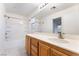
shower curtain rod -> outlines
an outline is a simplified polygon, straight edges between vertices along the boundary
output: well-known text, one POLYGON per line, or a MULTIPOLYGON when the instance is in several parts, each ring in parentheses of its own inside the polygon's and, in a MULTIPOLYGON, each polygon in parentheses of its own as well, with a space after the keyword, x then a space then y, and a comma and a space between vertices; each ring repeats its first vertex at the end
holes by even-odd
POLYGON ((4 17, 8 17, 9 20, 9 18, 20 19, 20 18, 13 17, 5 15, 4 16, 4 17))

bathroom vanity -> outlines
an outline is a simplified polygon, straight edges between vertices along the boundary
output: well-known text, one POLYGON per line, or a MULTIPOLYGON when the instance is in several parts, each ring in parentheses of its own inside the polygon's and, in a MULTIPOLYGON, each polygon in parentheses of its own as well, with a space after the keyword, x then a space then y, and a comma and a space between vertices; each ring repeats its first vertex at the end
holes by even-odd
POLYGON ((33 34, 27 34, 26 37, 25 41, 26 39, 25 44, 26 53, 30 56, 79 56, 79 43, 75 43, 73 40, 67 41, 70 39, 58 39, 56 36, 44 34, 39 33, 41 34, 35 33, 33 34), (72 42, 71 43, 71 41, 72 41, 72 42))

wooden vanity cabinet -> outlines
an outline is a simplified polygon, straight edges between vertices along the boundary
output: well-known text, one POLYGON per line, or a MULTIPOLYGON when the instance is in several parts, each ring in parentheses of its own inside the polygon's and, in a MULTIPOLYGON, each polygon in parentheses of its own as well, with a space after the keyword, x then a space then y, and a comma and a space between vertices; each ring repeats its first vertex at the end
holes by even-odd
POLYGON ((60 48, 60 47, 53 44, 47 43, 49 42, 42 41, 38 39, 28 36, 26 36, 26 38, 25 47, 28 55, 33 56, 79 56, 79 54, 72 52, 63 48, 60 48))
POLYGON ((45 44, 41 42, 39 42, 39 56, 49 56, 50 54, 50 47, 45 44))

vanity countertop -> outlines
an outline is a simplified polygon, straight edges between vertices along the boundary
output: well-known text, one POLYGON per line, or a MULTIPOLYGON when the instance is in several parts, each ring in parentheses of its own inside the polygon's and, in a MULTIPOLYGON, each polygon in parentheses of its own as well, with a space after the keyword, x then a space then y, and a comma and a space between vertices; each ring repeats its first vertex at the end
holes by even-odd
POLYGON ((59 38, 57 38, 57 36, 56 35, 50 34, 49 33, 32 33, 32 34, 26 34, 29 36, 39 39, 40 40, 50 43, 50 44, 53 44, 70 51, 69 50, 73 52, 75 52, 79 54, 79 39, 68 39, 68 38, 65 38, 65 39, 59 39, 59 38), (57 41, 55 39, 58 39, 57 41), (54 40, 53 40, 54 39, 54 40), (62 42, 61 42, 62 41, 62 42))

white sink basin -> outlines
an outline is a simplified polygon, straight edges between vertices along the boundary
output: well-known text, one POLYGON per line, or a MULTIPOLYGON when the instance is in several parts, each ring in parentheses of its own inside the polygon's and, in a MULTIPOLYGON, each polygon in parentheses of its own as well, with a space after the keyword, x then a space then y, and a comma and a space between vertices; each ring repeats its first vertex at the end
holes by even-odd
POLYGON ((63 39, 55 38, 49 38, 50 41, 61 43, 69 43, 69 42, 63 39))

